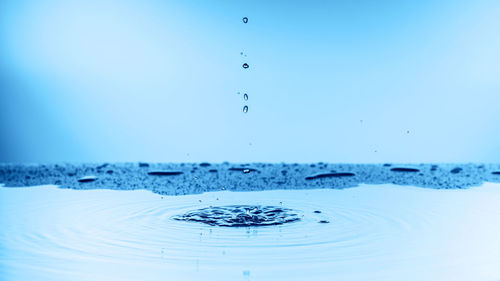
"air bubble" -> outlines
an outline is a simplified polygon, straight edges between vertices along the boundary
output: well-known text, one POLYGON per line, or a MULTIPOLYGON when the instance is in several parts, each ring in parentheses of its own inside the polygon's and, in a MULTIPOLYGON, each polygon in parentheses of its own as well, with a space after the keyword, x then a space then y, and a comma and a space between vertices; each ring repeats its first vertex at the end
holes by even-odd
POLYGON ((248 99, 248 95, 245 93, 243 97, 246 102, 248 99))
POLYGON ((245 62, 242 66, 244 69, 248 69, 249 67, 250 66, 246 63, 245 62))
POLYGON ((246 113, 248 112, 248 107, 246 104, 243 108, 243 112, 246 113))
POLYGON ((246 23, 244 24, 248 23, 248 18, 247 17, 243 17, 243 20, 242 18, 243 23, 246 23))

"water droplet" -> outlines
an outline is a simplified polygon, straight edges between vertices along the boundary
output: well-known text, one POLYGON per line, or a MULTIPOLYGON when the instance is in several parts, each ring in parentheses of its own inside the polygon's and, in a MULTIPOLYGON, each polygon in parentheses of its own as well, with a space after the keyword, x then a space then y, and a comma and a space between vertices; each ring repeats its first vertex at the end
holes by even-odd
POLYGON ((246 23, 244 24, 248 23, 248 18, 247 17, 243 17, 243 20, 242 18, 243 23, 246 23))
POLYGON ((245 62, 242 66, 244 69, 248 69, 249 67, 250 66, 246 63, 245 62))
POLYGON ((248 99, 248 95, 245 93, 243 97, 246 102, 248 99))
POLYGON ((160 176, 171 176, 180 175, 184 173, 180 171, 151 171, 147 173, 149 174, 147 175, 160 176))
POLYGON ((248 106, 245 105, 243 108, 243 112, 246 113, 248 112, 248 106))
POLYGON ((78 178, 78 182, 84 183, 88 182, 92 182, 97 180, 97 178, 98 177, 94 176, 88 175, 90 176, 85 176, 79 179, 78 178))
POLYGON ((243 173, 248 174, 246 173, 250 173, 250 169, 245 169, 244 168, 243 173))
POLYGON ((391 168, 391 171, 396 172, 418 172, 421 170, 414 168, 397 167, 393 168, 391 168))

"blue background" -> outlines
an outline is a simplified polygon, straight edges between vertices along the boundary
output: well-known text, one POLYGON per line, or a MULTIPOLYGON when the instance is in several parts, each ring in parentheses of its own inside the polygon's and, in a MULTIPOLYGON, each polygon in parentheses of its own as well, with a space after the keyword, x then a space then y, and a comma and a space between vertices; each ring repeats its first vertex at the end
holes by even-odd
POLYGON ((500 162, 500 1, 88 1, 56 1, 2 0, 0 5, 0 162, 111 161, 224 161, 247 162, 258 161, 281 162, 500 162), (238 92, 249 94, 246 103, 238 92), (251 66, 246 71, 241 66, 245 61, 251 66), (244 114, 241 107, 249 105, 249 112, 244 114), (247 25, 241 21, 243 16, 250 18, 247 25))

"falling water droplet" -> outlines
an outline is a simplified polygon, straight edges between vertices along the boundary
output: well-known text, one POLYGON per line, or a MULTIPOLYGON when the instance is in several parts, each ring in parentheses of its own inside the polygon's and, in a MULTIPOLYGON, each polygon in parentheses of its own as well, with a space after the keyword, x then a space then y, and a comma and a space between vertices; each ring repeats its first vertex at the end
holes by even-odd
POLYGON ((248 99, 248 95, 245 93, 243 97, 246 102, 248 99))
POLYGON ((248 112, 248 107, 246 104, 243 108, 243 112, 246 113, 248 112))
POLYGON ((244 69, 248 69, 249 67, 250 66, 246 63, 245 62, 242 66, 244 69))
POLYGON ((242 18, 243 23, 246 23, 244 24, 248 23, 248 18, 247 17, 243 17, 243 20, 242 18))

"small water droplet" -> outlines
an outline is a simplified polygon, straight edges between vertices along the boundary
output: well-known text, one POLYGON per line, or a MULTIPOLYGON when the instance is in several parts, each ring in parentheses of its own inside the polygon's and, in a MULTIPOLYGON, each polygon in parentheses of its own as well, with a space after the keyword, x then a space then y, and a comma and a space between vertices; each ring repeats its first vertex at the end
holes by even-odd
POLYGON ((246 63, 245 62, 242 66, 244 69, 248 69, 249 67, 250 66, 246 63))
POLYGON ((248 18, 247 17, 243 17, 243 20, 242 18, 243 23, 246 23, 244 24, 248 23, 248 18))
POLYGON ((248 95, 245 93, 243 97, 246 102, 248 99, 248 95))
POLYGON ((248 106, 245 105, 243 108, 243 112, 246 113, 248 112, 248 106))
POLYGON ((245 169, 244 168, 243 173, 248 174, 246 173, 250 173, 250 169, 245 169))

